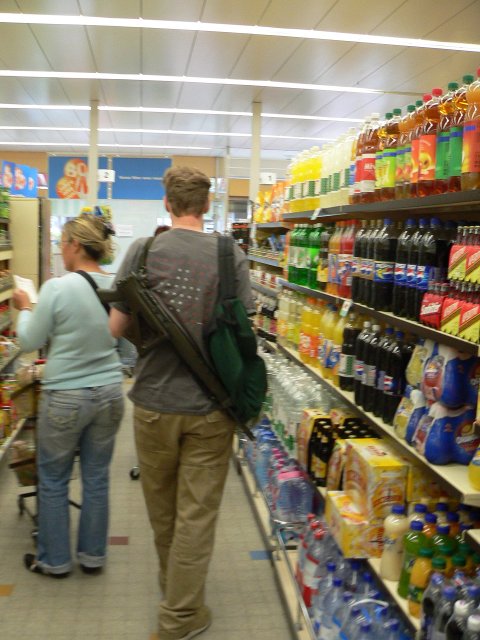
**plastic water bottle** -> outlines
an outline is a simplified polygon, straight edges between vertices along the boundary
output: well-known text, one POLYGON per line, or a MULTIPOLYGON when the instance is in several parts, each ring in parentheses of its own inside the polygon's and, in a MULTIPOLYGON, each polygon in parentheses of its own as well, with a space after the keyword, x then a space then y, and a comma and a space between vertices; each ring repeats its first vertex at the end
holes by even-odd
POLYGON ((304 522, 309 512, 311 511, 313 502, 313 488, 310 482, 307 481, 303 473, 301 473, 298 478, 292 478, 290 488, 291 510, 291 522, 304 522))
POLYGON ((359 590, 361 583, 361 561, 357 559, 350 559, 343 569, 342 575, 344 582, 345 589, 351 592, 355 593, 359 590))
POLYGON ((359 596, 363 598, 372 598, 376 595, 378 595, 378 591, 374 588, 374 580, 373 575, 369 572, 365 572, 362 574, 362 578, 358 592, 359 596))
POLYGON ((446 640, 446 626, 453 613, 455 602, 457 598, 457 592, 455 588, 451 586, 445 586, 442 590, 442 596, 438 606, 435 611, 430 637, 434 640, 446 640))
POLYGON ((367 621, 363 621, 360 625, 360 633, 357 635, 356 640, 372 640, 373 636, 372 631, 372 627, 371 623, 367 621))
POLYGON ((462 640, 463 634, 466 630, 467 620, 473 609, 471 603, 464 600, 459 600, 455 602, 453 614, 448 621, 445 628, 446 636, 446 640, 462 640))
POLYGON ((467 629, 463 637, 463 640, 480 640, 480 615, 475 613, 470 615, 467 621, 467 629))
POLYGON ((363 612, 361 606, 357 605, 353 605, 350 610, 349 616, 342 626, 339 636, 341 640, 355 640, 356 635, 358 631, 359 627, 361 621, 366 620, 363 612))
POLYGON ((400 623, 398 619, 395 618, 388 621, 385 631, 387 632, 381 637, 385 640, 400 640, 401 636, 401 632, 400 623))
POLYGON ((297 582, 300 588, 302 588, 303 580, 303 575, 306 553, 312 542, 315 531, 320 527, 320 523, 316 520, 314 514, 310 514, 307 518, 307 523, 302 531, 298 545, 297 568, 296 570, 297 582))
POLYGON ((323 529, 315 532, 313 538, 313 540, 306 553, 303 572, 303 588, 302 593, 305 604, 309 609, 312 605, 312 597, 314 596, 317 585, 316 583, 318 579, 317 575, 317 570, 320 563, 323 558, 323 548, 324 550, 323 540, 325 533, 323 529))
POLYGON ((327 592, 330 592, 333 588, 333 583, 337 566, 334 562, 330 561, 326 563, 326 574, 322 577, 318 576, 321 572, 321 564, 318 565, 317 570, 318 581, 315 594, 312 598, 312 609, 313 627, 317 635, 320 628, 321 620, 323 613, 323 600, 327 592))
POLYGON ((333 588, 325 594, 322 603, 323 612, 321 618, 320 628, 318 636, 320 640, 336 640, 338 636, 338 629, 334 623, 333 619, 334 613, 339 605, 342 601, 343 589, 343 582, 341 578, 334 578, 333 583, 333 588))
POLYGON ((445 580, 444 576, 438 573, 434 573, 431 578, 429 584, 424 593, 422 601, 422 612, 420 628, 420 640, 428 640, 430 637, 430 630, 433 624, 436 609, 438 608, 445 580))
POLYGON ((354 594, 350 591, 344 591, 342 598, 342 602, 338 605, 333 615, 333 621, 337 628, 337 634, 340 630, 349 617, 351 608, 354 602, 354 594))

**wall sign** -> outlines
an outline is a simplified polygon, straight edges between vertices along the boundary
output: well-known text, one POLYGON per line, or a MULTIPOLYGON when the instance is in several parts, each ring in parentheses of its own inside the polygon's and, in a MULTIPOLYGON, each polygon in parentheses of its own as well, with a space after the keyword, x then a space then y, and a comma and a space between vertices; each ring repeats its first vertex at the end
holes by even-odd
POLYGON ((113 168, 115 172, 115 180, 112 185, 112 199, 119 199, 146 200, 161 200, 164 196, 164 189, 162 179, 165 172, 171 165, 171 160, 162 158, 124 158, 118 157, 113 159, 113 168))
MULTIPOLYGON (((49 156, 49 187, 48 194, 49 198, 72 199, 86 199, 88 194, 88 158, 81 157, 49 156)), ((107 190, 106 183, 99 183, 98 198, 104 200, 107 196, 107 190)), ((107 157, 99 157, 98 162, 99 169, 107 169, 107 157)))

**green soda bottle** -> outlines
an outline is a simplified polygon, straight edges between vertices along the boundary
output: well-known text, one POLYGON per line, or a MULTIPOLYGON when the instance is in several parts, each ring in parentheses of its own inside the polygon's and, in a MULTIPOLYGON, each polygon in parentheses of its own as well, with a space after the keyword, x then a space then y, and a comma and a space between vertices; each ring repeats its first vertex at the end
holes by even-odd
POLYGON ((402 598, 407 598, 409 590, 410 578, 413 565, 420 552, 420 548, 429 546, 429 541, 422 532, 423 528, 423 522, 416 520, 411 522, 409 531, 404 535, 404 549, 403 564, 397 591, 402 598))

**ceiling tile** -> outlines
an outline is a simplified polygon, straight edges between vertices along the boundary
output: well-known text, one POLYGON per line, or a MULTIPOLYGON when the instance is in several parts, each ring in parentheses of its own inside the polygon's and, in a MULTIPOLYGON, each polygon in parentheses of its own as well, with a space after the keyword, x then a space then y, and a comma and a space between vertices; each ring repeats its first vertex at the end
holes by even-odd
MULTIPOLYGON (((146 74, 175 75, 182 75, 186 73, 186 69, 190 56, 190 52, 196 35, 192 32, 147 30, 142 31, 142 72, 146 74)), ((204 73, 199 75, 208 75, 204 73)))
POLYGON ((186 73, 191 76, 215 77, 219 78, 226 77, 230 77, 231 72, 249 40, 248 36, 232 34, 219 34, 199 33, 196 38, 194 46, 186 73))
POLYGON ((303 0, 298 10, 291 10, 291 6, 289 3, 274 1, 270 3, 267 9, 264 13, 259 23, 260 25, 284 28, 311 29, 328 13, 338 0, 323 0, 321 3, 316 0, 303 0))
POLYGON ((138 111, 126 112, 108 112, 100 111, 100 127, 113 128, 142 128, 142 120, 143 114, 138 111))
POLYGON ((136 18, 140 17, 141 7, 141 0, 116 0, 113 2, 105 2, 105 0, 78 0, 82 16, 83 15, 122 18, 136 18))
POLYGON ((204 8, 200 19, 204 22, 225 23, 236 24, 253 25, 257 24, 265 10, 270 3, 270 0, 244 0, 242 3, 237 0, 206 0, 204 8))
MULTIPOLYGON (((64 97, 61 103, 64 103, 82 106, 88 106, 93 99, 98 99, 102 104, 106 102, 104 88, 106 84, 95 80, 81 79, 63 79, 56 82, 62 87, 64 93, 64 97)), ((55 82, 53 79, 48 82, 55 82)), ((60 104, 60 101, 56 103, 60 104)))
POLYGON ((32 28, 33 33, 39 45, 49 64, 45 69, 53 69, 57 71, 86 72, 92 72, 96 71, 94 61, 92 57, 89 42, 84 27, 62 26, 33 25, 32 28))
MULTIPOLYGON (((177 103, 179 94, 182 86, 181 83, 175 82, 162 83, 148 82, 144 82, 141 86, 141 102, 136 104, 140 104, 145 107, 155 107, 170 108, 178 106, 177 103)), ((122 105, 122 102, 117 102, 116 105, 122 105)))
POLYGON ((166 129, 171 128, 172 118, 173 120, 172 114, 162 113, 141 113, 142 128, 159 129, 166 129))
POLYGON ((102 88, 105 96, 106 104, 110 106, 124 106, 131 107, 138 106, 141 102, 141 98, 144 87, 144 83, 137 81, 132 81, 109 80, 102 82, 102 88))
MULTIPOLYGON (((308 83, 315 83, 320 76, 325 73, 343 56, 353 47, 351 43, 304 40, 291 55, 279 60, 281 60, 276 72, 272 79, 276 81, 308 83)), ((333 84, 347 84, 344 79, 337 78, 333 84)))
POLYGON ((0 58, 2 67, 17 70, 49 70, 48 61, 39 46, 31 30, 28 25, 0 24, 0 58))
MULTIPOLYGON (((242 55, 236 64, 231 70, 230 77, 235 78, 245 78, 259 80, 272 80, 278 69, 282 67, 285 63, 295 51, 299 43, 296 39, 286 38, 268 38, 260 36, 251 36, 242 55)), ((287 80, 293 82, 297 81, 295 72, 287 80)))
POLYGON ((86 27, 92 49, 97 72, 112 73, 135 74, 141 72, 140 40, 140 29, 133 28, 125 29, 114 29, 106 27, 86 27))
MULTIPOLYGON (((79 13, 77 0, 41 0, 41 7, 39 7, 39 0, 15 0, 22 13, 35 13, 69 15, 78 15, 79 13)), ((8 11, 7 9, 3 9, 3 0, 2 2, 2 10, 8 11)))
POLYGON ((383 0, 369 0, 367 8, 364 3, 348 0, 338 0, 315 27, 320 30, 327 30, 358 33, 368 33, 395 11, 403 4, 405 0, 390 0, 388 3, 383 0))
POLYGON ((180 2, 173 2, 170 0, 142 0, 143 15, 141 16, 145 19, 170 20, 197 21, 201 19, 201 11, 205 0, 191 0, 180 2))
MULTIPOLYGON (((479 39, 480 11, 480 3, 477 1, 467 3, 465 0, 453 3, 448 0, 442 0, 441 4, 446 6, 445 12, 448 12, 448 18, 445 19, 442 24, 432 30, 428 30, 428 38, 432 39, 463 42, 478 43, 479 39), (465 4, 469 5, 462 9, 465 4)), ((436 16, 436 12, 437 0, 428 0, 436 16)), ((422 11, 424 10, 422 1, 422 11)))

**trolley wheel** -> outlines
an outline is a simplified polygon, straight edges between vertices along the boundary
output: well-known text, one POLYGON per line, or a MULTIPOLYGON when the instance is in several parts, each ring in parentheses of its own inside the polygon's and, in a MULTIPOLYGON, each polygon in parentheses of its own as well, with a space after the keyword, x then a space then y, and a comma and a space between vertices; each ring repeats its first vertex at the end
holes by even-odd
POLYGON ((140 476, 140 472, 139 467, 135 466, 130 471, 130 478, 133 480, 138 480, 140 476))
POLYGON ((23 515, 26 509, 25 504, 25 502, 23 496, 21 496, 21 495, 17 497, 17 504, 20 516, 21 515, 23 515))

